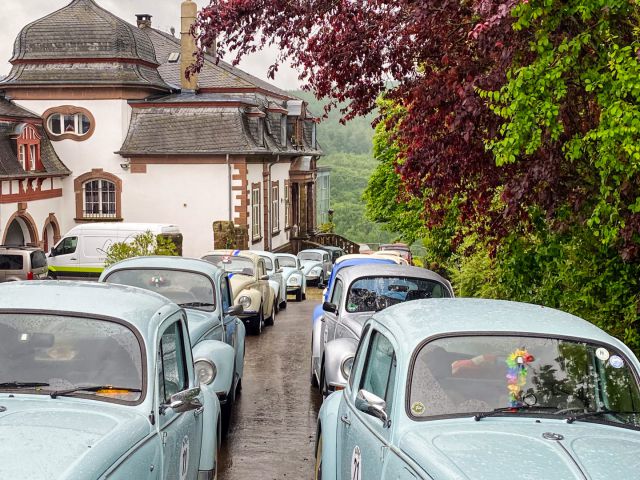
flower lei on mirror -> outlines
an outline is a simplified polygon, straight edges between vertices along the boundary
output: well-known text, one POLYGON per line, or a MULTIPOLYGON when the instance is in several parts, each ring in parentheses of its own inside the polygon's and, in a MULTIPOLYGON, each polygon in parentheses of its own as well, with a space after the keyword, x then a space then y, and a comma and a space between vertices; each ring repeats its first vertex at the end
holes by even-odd
POLYGON ((517 349, 508 356, 506 362, 508 368, 506 377, 507 379, 507 386, 509 393, 509 406, 515 408, 522 406, 523 404, 521 400, 522 396, 522 388, 525 386, 528 372, 527 367, 535 358, 524 349, 517 349))

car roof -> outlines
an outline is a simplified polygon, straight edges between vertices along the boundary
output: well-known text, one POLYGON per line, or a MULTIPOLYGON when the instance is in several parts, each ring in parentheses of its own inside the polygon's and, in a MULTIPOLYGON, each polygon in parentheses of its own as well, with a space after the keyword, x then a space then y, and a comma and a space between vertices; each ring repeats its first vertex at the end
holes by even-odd
POLYGON ((214 277, 221 271, 220 269, 210 262, 204 260, 192 258, 175 256, 143 256, 123 260, 105 269, 101 278, 114 271, 125 269, 146 268, 168 269, 185 270, 197 272, 214 277))
POLYGON ((338 272, 337 277, 341 277, 346 284, 350 284, 357 279, 365 277, 398 276, 427 279, 437 281, 448 287, 448 281, 438 274, 429 270, 423 268, 404 265, 398 265, 394 263, 385 263, 379 262, 377 263, 368 263, 359 265, 355 265, 348 268, 342 269, 338 272))
POLYGON ((298 253, 310 252, 308 253, 317 253, 324 254, 329 253, 325 250, 321 249, 317 248, 319 249, 308 249, 302 250, 298 253))
POLYGON ((576 316, 555 309, 537 305, 509 301, 465 298, 447 298, 418 300, 397 304, 377 313, 373 317, 390 330, 401 342, 412 350, 427 337, 444 334, 492 332, 507 334, 525 333, 530 334, 546 334, 554 336, 566 336, 584 338, 598 342, 621 343, 594 325, 576 316))
POLYGON ((335 246, 323 246, 319 249, 323 250, 332 251, 336 251, 343 250, 342 248, 335 246))
POLYGON ((276 253, 275 255, 278 257, 282 256, 284 257, 297 258, 296 255, 288 253, 276 253))
POLYGON ((90 316, 105 316, 121 319, 133 325, 141 332, 147 332, 167 316, 157 314, 164 312, 168 314, 178 310, 177 306, 161 295, 139 288, 95 282, 49 281, 12 282, 0 284, 0 310, 30 310, 53 311, 84 314, 90 316))
POLYGON ((277 256, 272 252, 264 251, 260 251, 252 250, 250 251, 243 251, 243 253, 246 252, 252 253, 257 255, 260 256, 265 256, 273 259, 274 258, 277 256))
POLYGON ((4 245, 0 245, 0 250, 11 250, 27 252, 40 251, 42 251, 42 249, 38 247, 28 246, 18 246, 4 245))
POLYGON ((211 255, 233 256, 242 257, 250 259, 255 262, 261 258, 256 254, 250 251, 242 250, 218 249, 206 253, 202 256, 205 257, 211 255))

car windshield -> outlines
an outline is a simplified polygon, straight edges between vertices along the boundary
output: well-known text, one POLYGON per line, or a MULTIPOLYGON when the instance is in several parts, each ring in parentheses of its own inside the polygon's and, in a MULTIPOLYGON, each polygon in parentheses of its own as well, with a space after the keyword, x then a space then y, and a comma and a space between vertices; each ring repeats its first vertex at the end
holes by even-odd
POLYGON ((241 274, 250 276, 254 276, 254 264, 250 259, 242 257, 226 255, 208 255, 202 258, 212 263, 227 272, 236 274, 241 274))
POLYGON ((318 262, 322 261, 322 255, 321 253, 311 252, 302 252, 298 254, 298 258, 302 261, 318 261, 318 262))
POLYGON ((359 279, 352 283, 347 296, 346 310, 350 313, 379 311, 395 304, 418 299, 450 297, 449 291, 441 283, 432 280, 406 277, 367 277, 359 279))
POLYGON ((284 267, 297 268, 297 266, 296 259, 291 257, 283 256, 278 256, 278 259, 281 267, 284 267))
POLYGON ((609 414, 588 416, 589 420, 614 422, 640 427, 640 408, 640 394, 632 368, 622 355, 609 347, 555 338, 492 335, 488 336, 464 336, 435 339, 419 349, 410 379, 409 416, 422 419, 443 415, 453 415, 507 410, 506 413, 543 414, 580 417, 591 412, 616 412, 609 414))
POLYGON ((105 388, 92 391, 79 391, 72 394, 103 400, 130 403, 140 401, 142 386, 142 354, 138 339, 130 329, 117 323, 103 320, 56 315, 0 313, 0 392, 17 390, 43 394, 83 386, 107 385, 120 388, 105 388))
POLYGON ((162 295, 178 305, 210 311, 215 310, 215 291, 212 281, 206 276, 200 273, 165 269, 126 269, 112 272, 105 280, 107 283, 118 284, 142 288, 162 295))

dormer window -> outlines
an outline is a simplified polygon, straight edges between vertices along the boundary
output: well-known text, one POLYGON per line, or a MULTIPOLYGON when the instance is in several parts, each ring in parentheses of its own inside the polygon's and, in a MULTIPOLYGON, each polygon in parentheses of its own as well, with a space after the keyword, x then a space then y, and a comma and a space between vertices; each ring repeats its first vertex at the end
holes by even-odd
POLYGON ((60 107, 47 110, 44 114, 46 128, 53 141, 68 139, 79 141, 85 140, 91 136, 95 127, 95 120, 89 111, 81 107, 65 106, 60 107))
POLYGON ((41 171, 44 170, 40 156, 40 146, 41 136, 34 125, 22 124, 16 129, 17 154, 18 160, 22 168, 27 172, 41 171))

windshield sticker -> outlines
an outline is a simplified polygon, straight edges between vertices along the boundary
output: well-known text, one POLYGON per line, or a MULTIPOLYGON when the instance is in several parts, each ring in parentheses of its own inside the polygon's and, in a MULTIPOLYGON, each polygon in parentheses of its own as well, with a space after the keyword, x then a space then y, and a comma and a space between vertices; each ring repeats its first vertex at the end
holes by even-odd
POLYGON ((361 462, 361 452, 359 446, 356 445, 353 452, 352 456, 351 467, 351 477, 350 475, 351 480, 361 480, 361 473, 362 469, 361 462))
POLYGON ((185 436, 182 443, 181 453, 179 459, 180 464, 179 467, 179 480, 186 480, 188 476, 189 470, 189 437, 185 436))
POLYGON ((527 366, 536 359, 525 349, 518 349, 509 355, 506 361, 507 367, 507 386, 509 394, 509 406, 516 408, 523 405, 522 399, 522 389, 526 384, 528 371, 527 366))
POLYGON ((415 402, 411 407, 411 410, 414 415, 422 415, 425 411, 425 407, 423 403, 419 402, 415 402))
POLYGON ((616 355, 614 355, 610 357, 609 361, 609 365, 614 368, 619 369, 623 367, 624 366, 624 362, 622 358, 616 355))
POLYGON ((610 354, 608 350, 602 347, 601 347, 596 350, 596 357, 600 360, 604 362, 608 360, 610 358, 610 354))

